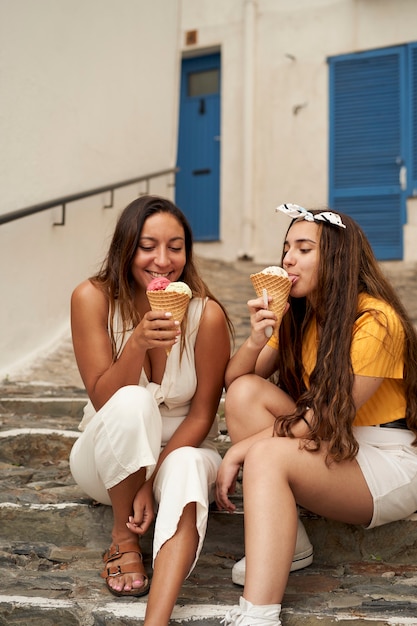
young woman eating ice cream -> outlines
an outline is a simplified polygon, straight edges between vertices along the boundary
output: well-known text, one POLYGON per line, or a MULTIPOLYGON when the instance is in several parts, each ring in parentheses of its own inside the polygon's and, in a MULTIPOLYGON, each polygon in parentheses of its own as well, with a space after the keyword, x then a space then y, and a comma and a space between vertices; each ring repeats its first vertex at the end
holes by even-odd
POLYGON ((89 398, 80 427, 81 433, 70 454, 71 471, 77 483, 93 500, 113 506, 113 522, 111 546, 104 555, 103 577, 109 590, 117 596, 142 596, 150 590, 144 624, 148 626, 166 626, 183 582, 195 565, 205 536, 209 502, 213 498, 216 474, 221 459, 212 440, 217 434, 216 413, 223 387, 224 374, 230 351, 230 324, 226 312, 209 290, 199 274, 194 263, 191 230, 182 212, 167 199, 144 195, 126 207, 119 218, 107 256, 100 271, 74 289, 71 305, 72 331, 75 355, 89 398), (162 277, 171 282, 179 281, 187 284, 193 294, 181 325, 168 310, 152 310, 145 291, 153 279, 162 277), (139 540, 150 528, 157 507, 153 548, 153 575, 151 586, 142 561, 139 540))
POLYGON ((283 205, 278 208, 293 217, 284 242, 282 264, 292 282, 289 299, 290 305, 277 334, 267 340, 264 329, 274 323, 274 315, 265 308, 261 297, 250 301, 251 335, 231 360, 227 369, 226 417, 232 440, 237 442, 226 454, 219 471, 217 485, 217 504, 230 512, 235 508, 228 498, 242 463, 245 526, 246 578, 240 604, 227 613, 224 624, 244 626, 279 626, 282 600, 295 549, 297 530, 297 504, 323 517, 370 528, 407 517, 417 509, 417 337, 411 322, 395 292, 381 272, 364 233, 350 217, 329 212, 309 211, 295 205, 283 205), (275 373, 279 377, 276 385, 266 379, 275 373))

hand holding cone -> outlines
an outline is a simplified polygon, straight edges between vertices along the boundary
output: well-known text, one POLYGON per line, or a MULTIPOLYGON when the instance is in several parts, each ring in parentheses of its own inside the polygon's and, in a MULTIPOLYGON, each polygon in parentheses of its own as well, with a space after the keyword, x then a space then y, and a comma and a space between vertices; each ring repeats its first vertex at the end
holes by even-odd
MULTIPOLYGON (((192 293, 188 286, 180 281, 169 283, 164 289, 152 290, 147 289, 146 294, 152 310, 167 311, 172 313, 172 318, 181 324, 188 306, 192 293)), ((172 347, 166 349, 167 356, 170 354, 172 347)))
POLYGON ((268 296, 272 297, 272 301, 269 303, 269 307, 275 314, 277 320, 274 326, 274 331, 277 331, 281 323, 285 308, 288 298, 292 283, 287 274, 282 268, 273 266, 266 268, 262 271, 255 274, 250 275, 250 278, 258 297, 262 297, 264 288, 267 292, 268 296))

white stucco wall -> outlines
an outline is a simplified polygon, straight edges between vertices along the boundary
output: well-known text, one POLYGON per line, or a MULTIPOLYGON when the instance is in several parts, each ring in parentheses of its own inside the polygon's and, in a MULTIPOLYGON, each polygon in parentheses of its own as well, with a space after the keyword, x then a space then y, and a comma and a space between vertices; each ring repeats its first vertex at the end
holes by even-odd
MULTIPOLYGON (((309 207, 326 205, 328 193, 328 56, 417 41, 417 1, 409 0, 151 0, 0 0, 0 69, 2 96, 0 103, 0 214, 47 200, 174 166, 176 158, 179 83, 181 56, 220 50, 222 59, 221 130, 221 241, 196 245, 199 255, 232 261, 245 255, 268 264, 278 260, 287 219, 274 213, 276 204, 292 201, 309 207), (197 30, 197 44, 187 45, 185 36, 189 30, 197 30)), ((61 215, 57 209, 0 227, 0 286, 4 304, 0 310, 0 378, 22 360, 49 346, 68 325, 69 296, 75 284, 95 270, 104 253, 118 213, 143 187, 116 192, 116 209, 103 211, 104 197, 92 198, 67 208, 67 224, 63 229, 52 225, 61 215)), ((415 201, 408 201, 409 220, 404 232, 406 260, 416 256, 417 223, 415 201)), ((150 191, 173 197, 172 178, 158 180, 150 191)))
MULTIPOLYGON (((0 214, 74 193, 175 166, 179 63, 178 44, 178 8, 176 0, 124 0, 120 3, 111 0, 0 0, 0 68, 2 96, 0 106, 0 214)), ((68 325, 69 297, 74 286, 94 270, 102 256, 118 211, 140 192, 140 186, 116 192, 116 210, 102 210, 106 198, 96 197, 67 207, 67 226, 52 227, 53 220, 61 219, 57 209, 0 226, 0 254, 2 306, 0 310, 0 377, 6 376, 15 365, 48 347, 68 325)), ((165 179, 152 186, 150 191, 172 195, 171 180, 165 179)))
MULTIPOLYGON (((197 250, 206 257, 216 256, 230 260, 246 254, 260 262, 276 262, 282 234, 288 223, 286 218, 274 214, 274 207, 281 202, 294 202, 310 207, 326 205, 328 196, 328 73, 327 57, 335 55, 406 43, 417 40, 417 3, 412 0, 240 0, 181 0, 182 53, 203 51, 217 45, 222 55, 221 242, 198 244, 197 250), (184 32, 195 29, 198 33, 198 45, 185 46, 184 32), (255 15, 251 40, 248 45, 246 23, 250 5, 255 15), (245 86, 249 80, 253 86, 251 107, 245 98, 245 86), (249 44, 254 57, 248 65, 245 51, 249 44), (248 119, 248 107, 253 117, 248 119)), ((417 236, 417 232, 410 223, 406 228, 406 242, 417 236)), ((405 245, 406 255, 412 253, 411 246, 405 245)))

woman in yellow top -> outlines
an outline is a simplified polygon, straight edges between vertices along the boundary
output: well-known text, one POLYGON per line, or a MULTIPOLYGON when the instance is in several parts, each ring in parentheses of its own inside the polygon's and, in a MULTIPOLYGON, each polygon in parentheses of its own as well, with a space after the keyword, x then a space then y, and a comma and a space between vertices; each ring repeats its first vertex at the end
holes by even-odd
POLYGON ((228 612, 224 624, 244 626, 280 625, 280 609, 294 552, 297 530, 297 504, 321 516, 370 528, 406 517, 417 509, 417 336, 404 308, 380 269, 364 233, 350 217, 330 212, 308 211, 296 205, 282 205, 278 208, 294 218, 285 237, 282 262, 292 282, 289 307, 277 334, 267 342, 265 328, 274 324, 274 314, 264 308, 261 298, 248 301, 251 318, 251 335, 231 359, 226 372, 226 412, 229 431, 235 443, 226 454, 218 473, 217 486, 217 504, 230 512, 235 510, 227 495, 233 490, 239 469, 244 462, 243 490, 244 494, 246 568, 245 586, 239 605, 228 612), (266 379, 274 374, 279 378, 276 385, 266 379))

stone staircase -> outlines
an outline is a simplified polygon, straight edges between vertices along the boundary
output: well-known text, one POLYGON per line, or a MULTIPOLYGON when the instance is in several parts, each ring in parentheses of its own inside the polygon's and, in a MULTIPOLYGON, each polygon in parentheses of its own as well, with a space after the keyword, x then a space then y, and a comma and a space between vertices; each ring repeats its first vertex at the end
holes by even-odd
MULTIPOLYGON (((112 522, 110 507, 97 506, 78 489, 69 473, 68 454, 77 432, 85 397, 69 338, 26 373, 17 373, 2 382, 0 392, 0 626, 136 626, 142 624, 147 598, 134 599, 116 598, 107 591, 100 576, 102 552, 108 547, 112 522)), ((290 575, 282 612, 283 626, 417 626, 417 516, 370 531, 328 521, 301 510, 302 518, 315 549, 313 565, 290 575)), ((204 548, 196 568, 183 586, 171 621, 172 625, 218 626, 227 608, 237 603, 242 590, 231 582, 231 568, 243 554, 243 527, 242 500, 239 492, 235 499, 239 511, 233 515, 211 511, 204 548)), ((235 326, 237 347, 250 332, 246 301, 254 295, 248 275, 264 267, 247 261, 231 263, 200 258, 200 266, 209 285, 227 308, 235 326)), ((384 270, 393 281, 417 327, 417 264, 384 263, 384 270)), ((151 539, 149 535, 142 544, 149 572, 151 539)), ((219 447, 222 453, 228 446, 224 422, 219 447)))
MULTIPOLYGON (((0 625, 73 626, 128 626, 142 623, 147 598, 134 599, 116 598, 109 594, 98 574, 101 568, 101 554, 108 546, 111 527, 111 508, 93 503, 75 485, 69 472, 68 455, 75 438, 86 395, 81 388, 9 383, 5 381, 0 391, 0 625)), ((282 616, 283 626, 333 625, 350 626, 370 625, 379 626, 417 625, 417 515, 403 521, 370 531, 328 521, 301 510, 302 518, 315 549, 314 565, 290 575, 282 616)), ((184 584, 172 618, 172 624, 210 625, 219 624, 227 608, 238 601, 241 589, 231 583, 231 567, 243 554, 243 520, 241 494, 235 496, 238 512, 234 515, 211 511, 204 550, 192 575, 184 584)), ((150 536, 142 542, 146 564, 150 570, 150 536)), ((223 434, 219 439, 219 450, 224 452, 228 444, 224 425, 221 421, 223 434)))

